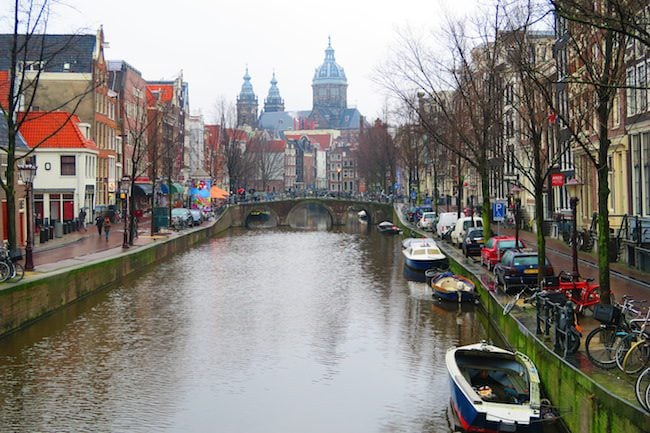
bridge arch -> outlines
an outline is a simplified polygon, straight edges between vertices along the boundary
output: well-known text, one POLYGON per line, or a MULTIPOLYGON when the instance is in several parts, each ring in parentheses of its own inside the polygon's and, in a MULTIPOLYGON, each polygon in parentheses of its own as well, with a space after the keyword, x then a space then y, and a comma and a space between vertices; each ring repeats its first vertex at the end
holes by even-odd
POLYGON ((289 215, 299 207, 312 204, 321 207, 330 215, 333 225, 345 225, 350 211, 357 213, 362 210, 366 211, 369 225, 373 225, 385 220, 391 220, 393 216, 393 205, 388 203, 369 202, 328 198, 300 198, 294 199, 279 200, 264 202, 241 203, 231 207, 231 213, 233 220, 233 226, 243 227, 252 212, 267 212, 276 221, 278 226, 289 226, 289 215))

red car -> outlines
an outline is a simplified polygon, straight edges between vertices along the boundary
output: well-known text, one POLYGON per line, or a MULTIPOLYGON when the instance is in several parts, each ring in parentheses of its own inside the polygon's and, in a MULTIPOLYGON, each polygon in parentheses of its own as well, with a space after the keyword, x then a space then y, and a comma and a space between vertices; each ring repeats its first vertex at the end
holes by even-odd
MULTIPOLYGON (((481 265, 487 266, 488 270, 492 270, 492 269, 496 263, 500 262, 504 252, 511 249, 515 249, 515 237, 511 236, 495 236, 488 240, 481 249, 480 259, 481 265)), ((526 248, 526 244, 519 238, 518 249, 526 248)))

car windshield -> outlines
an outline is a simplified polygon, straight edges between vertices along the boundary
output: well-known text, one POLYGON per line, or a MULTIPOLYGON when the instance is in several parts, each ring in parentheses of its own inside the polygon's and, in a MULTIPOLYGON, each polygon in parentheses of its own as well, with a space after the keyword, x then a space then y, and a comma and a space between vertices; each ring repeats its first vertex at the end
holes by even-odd
POLYGON ((538 257, 535 255, 531 256, 518 256, 513 259, 513 265, 516 266, 537 266, 538 261, 538 257))
MULTIPOLYGON (((499 248, 502 249, 511 249, 515 247, 515 241, 514 239, 512 240, 504 240, 499 242, 499 248)), ((519 241, 519 248, 524 248, 523 242, 519 241)))

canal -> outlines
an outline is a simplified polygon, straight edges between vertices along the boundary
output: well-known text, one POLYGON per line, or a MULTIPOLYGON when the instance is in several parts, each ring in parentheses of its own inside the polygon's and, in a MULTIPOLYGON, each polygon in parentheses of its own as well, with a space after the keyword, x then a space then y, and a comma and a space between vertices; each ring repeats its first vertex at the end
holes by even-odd
POLYGON ((23 432, 284 432, 450 432, 447 414, 449 391, 443 355, 450 346, 472 343, 488 337, 474 306, 462 310, 433 301, 424 283, 407 282, 402 274, 401 238, 382 235, 357 221, 343 228, 324 229, 321 221, 318 230, 293 229, 233 230, 118 285, 107 289, 3 339, 0 348, 0 423, 2 431, 23 432))

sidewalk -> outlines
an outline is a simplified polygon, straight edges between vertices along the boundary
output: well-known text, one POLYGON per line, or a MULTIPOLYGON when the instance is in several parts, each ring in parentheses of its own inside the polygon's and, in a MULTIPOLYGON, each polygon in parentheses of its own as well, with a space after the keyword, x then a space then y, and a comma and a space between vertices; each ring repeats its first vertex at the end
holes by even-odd
MULTIPOLYGON (((113 225, 109 233, 109 239, 106 240, 104 232, 99 235, 95 226, 90 223, 85 230, 74 231, 59 238, 54 238, 42 244, 35 244, 33 248, 33 260, 35 269, 31 272, 26 272, 25 279, 34 274, 45 273, 72 266, 119 254, 129 250, 122 247, 124 236, 124 226, 122 222, 113 225)), ((153 242, 157 239, 166 238, 176 232, 164 231, 154 236, 150 236, 150 218, 146 217, 139 221, 139 234, 130 248, 136 248, 153 242)))

